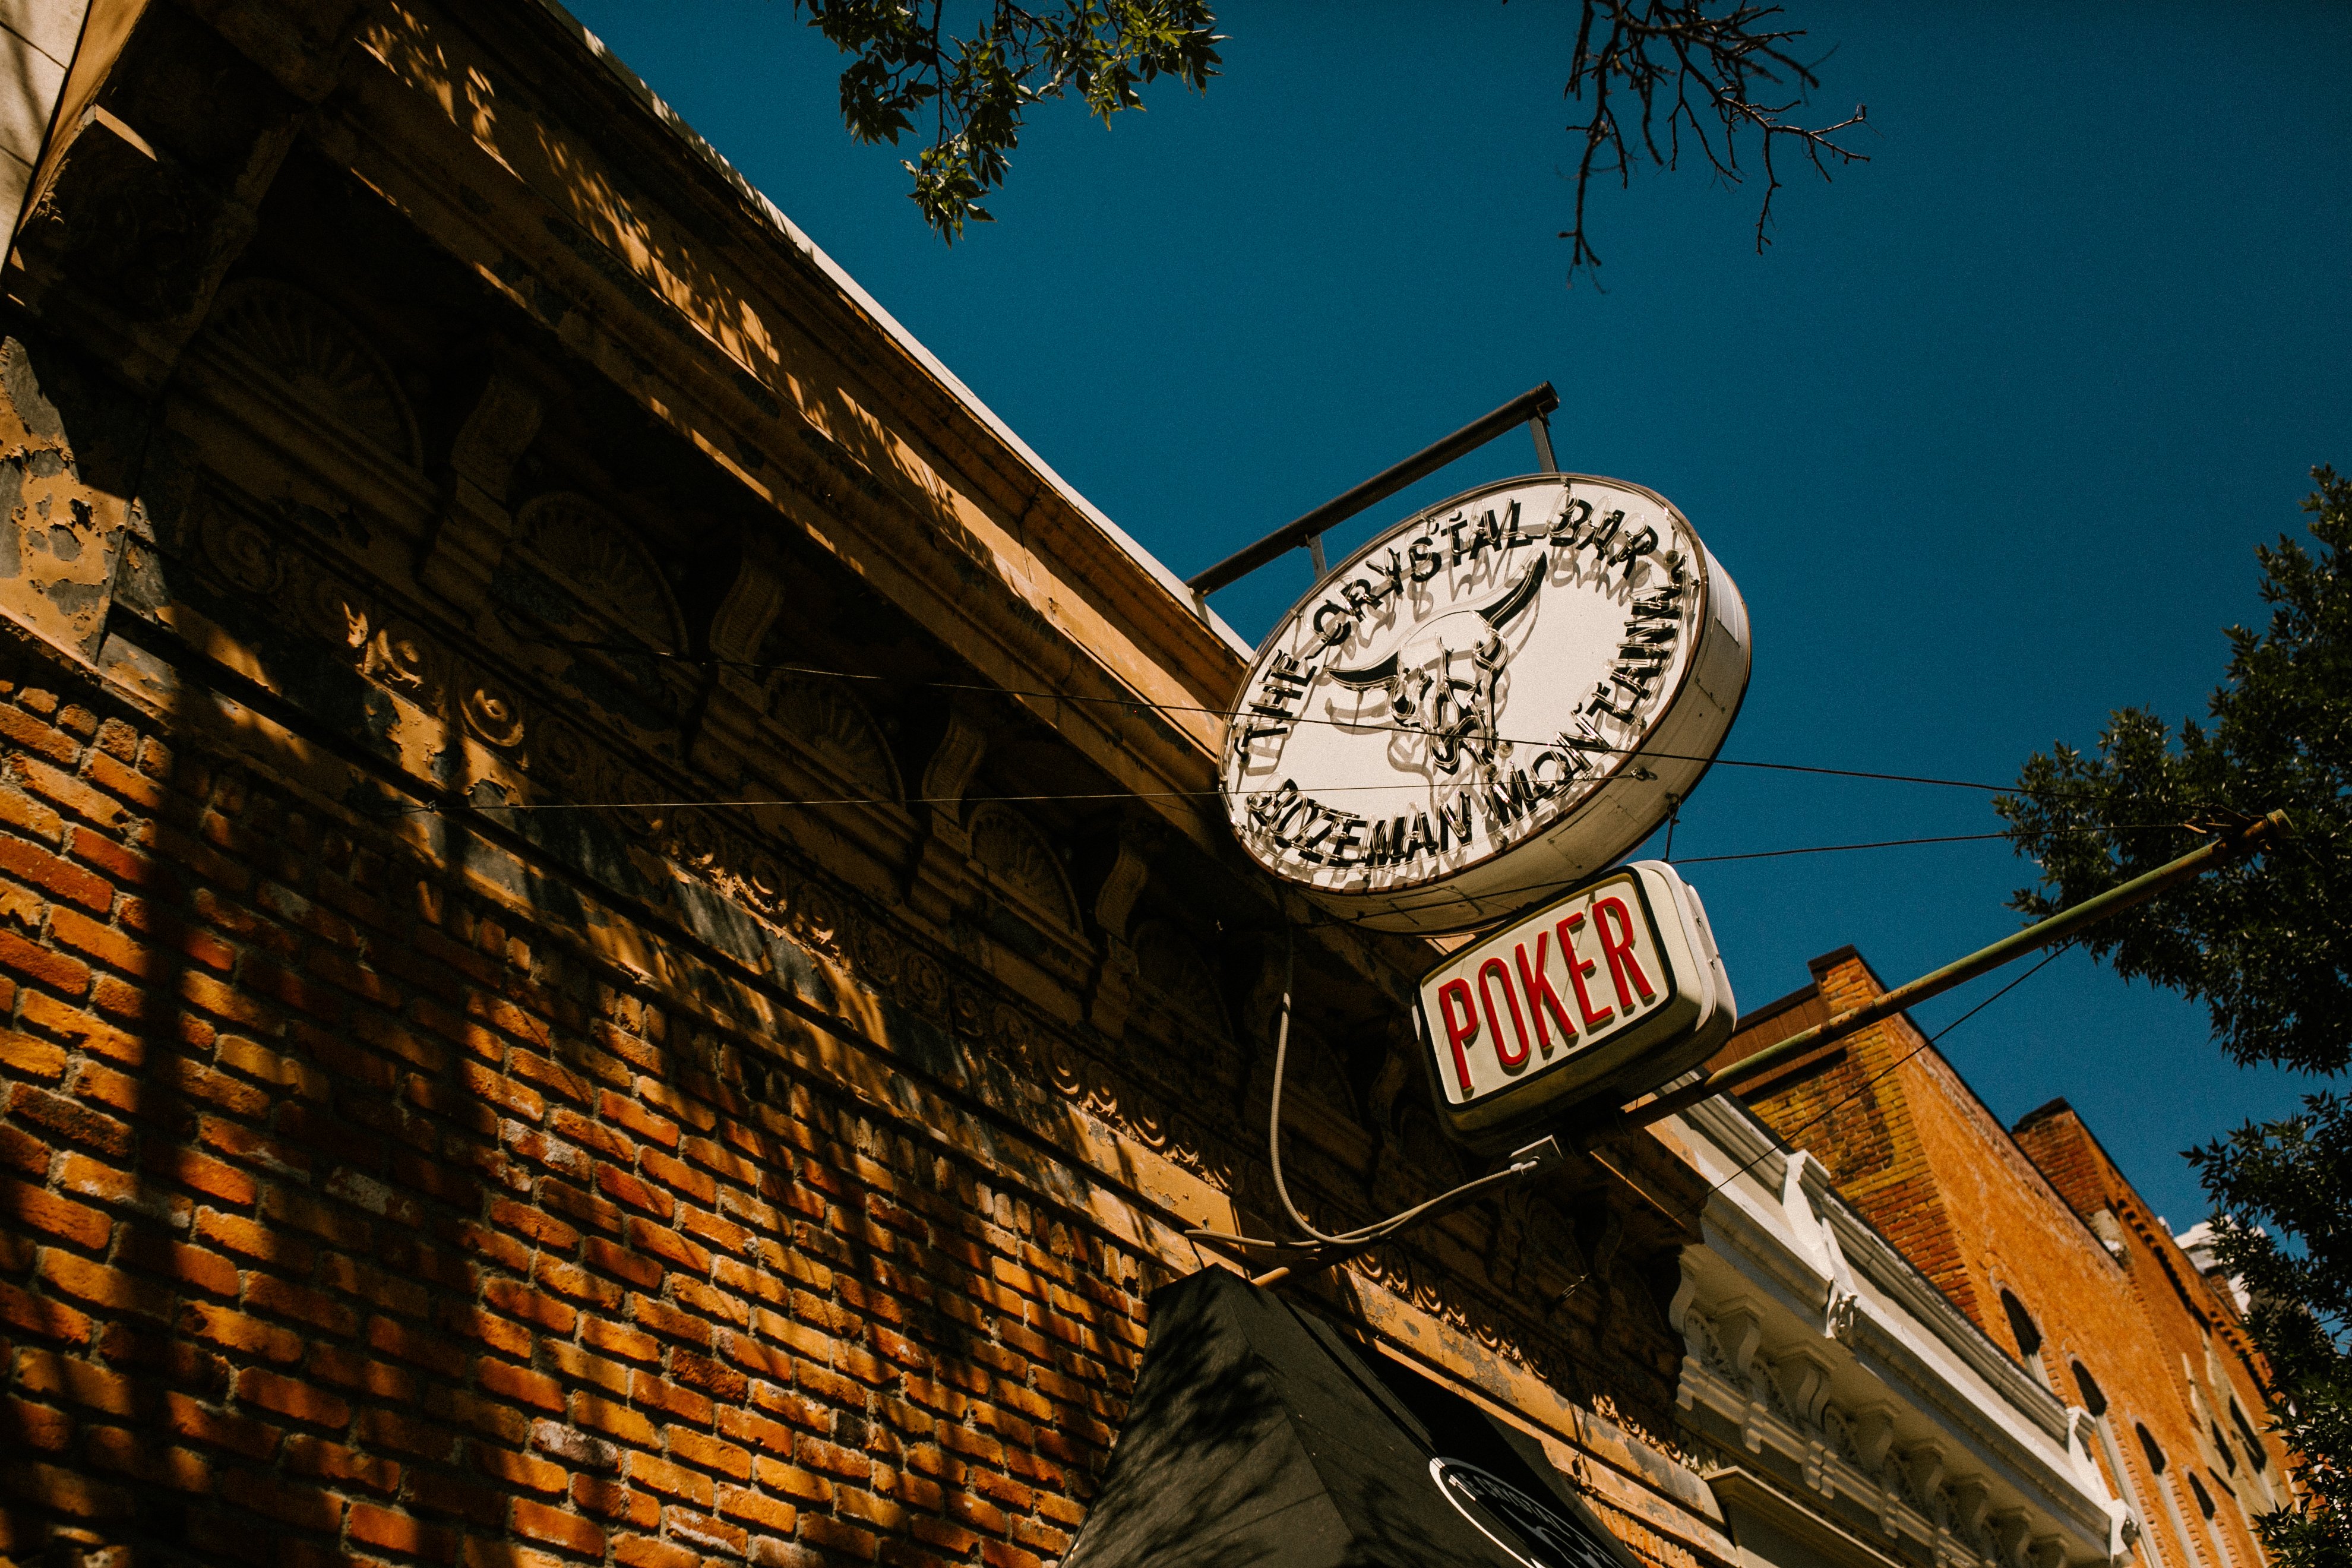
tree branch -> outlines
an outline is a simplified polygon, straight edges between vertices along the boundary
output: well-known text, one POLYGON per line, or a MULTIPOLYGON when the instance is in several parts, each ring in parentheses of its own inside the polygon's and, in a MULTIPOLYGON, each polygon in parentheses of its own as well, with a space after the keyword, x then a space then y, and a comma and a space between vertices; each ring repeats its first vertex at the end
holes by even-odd
POLYGON ((912 115, 928 104, 934 124, 929 144, 904 166, 913 179, 911 195, 929 226, 951 244, 970 223, 992 221, 982 201, 1002 185, 1028 108, 1076 93, 1100 120, 1142 105, 1139 89, 1168 74, 1202 91, 1221 63, 1210 0, 1065 0, 1034 13, 1007 0, 993 0, 968 37, 954 37, 943 25, 944 0, 931 0, 928 22, 920 18, 921 0, 793 0, 815 28, 852 60, 840 78, 844 123, 862 142, 896 143, 913 130, 912 115))
POLYGON ((1628 186, 1637 157, 1667 171, 1679 166, 1686 132, 1715 175, 1729 184, 1745 183, 1740 143, 1752 133, 1766 182, 1755 228, 1759 254, 1769 245, 1772 201, 1783 184, 1775 152, 1792 142, 1815 171, 1828 180, 1832 165, 1868 161, 1867 156, 1837 140, 1839 133, 1866 122, 1864 108, 1832 124, 1811 128, 1787 119, 1819 84, 1813 69, 1790 51, 1804 31, 1775 25, 1781 8, 1737 0, 1585 0, 1564 97, 1590 102, 1590 116, 1567 127, 1583 141, 1577 167, 1571 227, 1559 235, 1572 243, 1570 275, 1596 272, 1601 261, 1587 217, 1590 188, 1596 175, 1614 174, 1628 186), (1631 133, 1617 107, 1622 95, 1630 95, 1640 110, 1631 133))

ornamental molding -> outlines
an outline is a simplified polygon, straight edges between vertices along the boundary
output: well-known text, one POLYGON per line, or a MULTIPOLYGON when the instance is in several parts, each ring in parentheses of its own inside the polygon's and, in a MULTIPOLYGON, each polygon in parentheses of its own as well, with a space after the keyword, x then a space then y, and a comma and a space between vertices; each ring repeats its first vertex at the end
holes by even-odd
POLYGON ((1682 1326, 1686 1355, 1676 1400, 1684 1411, 1708 1409, 1728 1424, 1748 1453, 1779 1455, 1793 1467, 1803 1488, 1827 1504, 1844 1497, 1875 1520, 1885 1537, 1922 1551, 1939 1568, 2057 1568, 2068 1560, 2063 1543, 2054 1533, 2034 1540, 2032 1555, 2006 1553, 1982 1506, 1990 1490, 1973 1475, 1957 1483, 1944 1481, 1948 1459, 1936 1444, 1895 1448, 1891 1411, 1884 1406, 1853 1411, 1825 1400, 1826 1360, 1806 1350, 1785 1351, 1776 1359, 1763 1351, 1752 1306, 1734 1301, 1714 1316, 1686 1308, 1682 1326))
POLYGON ((558 490, 533 498, 515 512, 513 543, 515 552, 555 578, 591 611, 610 622, 612 633, 660 651, 680 652, 687 643, 685 621, 651 548, 616 513, 583 495, 558 490))
POLYGON ((796 754, 813 782, 837 796, 836 805, 863 804, 892 808, 894 816, 903 808, 904 794, 898 769, 884 732, 868 710, 837 679, 787 673, 778 675, 767 689, 762 738, 796 754))
POLYGON ((441 501, 421 465, 422 447, 415 414, 390 365, 360 331, 321 300, 286 283, 250 278, 224 288, 175 373, 159 451, 167 463, 150 467, 152 485, 165 467, 219 448, 233 451, 259 445, 300 477, 286 488, 335 498, 360 497, 402 537, 422 537, 441 501))
POLYGON ((1938 1568, 2062 1568, 2116 1558, 2126 1551, 2125 1505, 2110 1497, 2087 1446, 2088 1416, 2067 1406, 2003 1355, 1979 1353, 1990 1343, 1834 1194, 1820 1163, 1802 1152, 1785 1152, 1743 1109, 1717 1097, 1682 1118, 1682 1133, 1702 1170, 1721 1167, 1704 1215, 1706 1243, 1683 1253, 1681 1286, 1669 1312, 1685 1349, 1675 1401, 1697 1437, 1766 1458, 1760 1471, 1820 1511, 1834 1506, 1860 1530, 1870 1521, 1898 1555, 1938 1568))
POLYGON ((294 286, 265 279, 247 279, 223 288, 215 298, 200 338, 204 346, 246 363, 280 389, 289 402, 400 462, 415 465, 420 454, 416 420, 389 366, 363 335, 324 302, 294 286))

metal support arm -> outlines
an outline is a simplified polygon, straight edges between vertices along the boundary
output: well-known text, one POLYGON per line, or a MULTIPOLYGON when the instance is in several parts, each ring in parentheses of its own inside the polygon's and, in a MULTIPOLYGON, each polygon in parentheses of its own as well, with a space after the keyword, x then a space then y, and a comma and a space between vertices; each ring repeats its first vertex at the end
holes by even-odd
POLYGON ((2150 899, 2221 864, 2251 853, 2288 828, 2284 811, 2276 811, 2216 836, 2211 841, 2165 865, 2051 916, 1979 951, 1728 1065, 1684 1088, 1664 1094, 1607 1121, 1589 1142, 1652 1123, 1753 1078, 1761 1072, 1907 1008, 2150 899))
POLYGON ((1214 592, 1295 548, 1306 545, 1316 549, 1318 581, 1323 572, 1318 537, 1329 528, 1364 510, 1513 428, 1532 422, 1537 425, 1538 451, 1548 471, 1554 471, 1545 416, 1559 406, 1559 397, 1549 381, 1362 483, 1190 579, 1187 585, 1199 596, 1214 592))

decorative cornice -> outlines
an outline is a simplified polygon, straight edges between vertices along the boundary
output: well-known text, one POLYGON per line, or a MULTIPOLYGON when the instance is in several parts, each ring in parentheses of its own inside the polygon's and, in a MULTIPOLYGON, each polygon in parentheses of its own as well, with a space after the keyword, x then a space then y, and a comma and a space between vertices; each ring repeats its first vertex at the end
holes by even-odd
POLYGON ((1744 1109, 1720 1096, 1685 1113, 1679 1130, 1702 1170, 1716 1169, 1719 1184, 1703 1215, 1708 1246, 1687 1250, 1671 1316, 1687 1349, 1676 1397, 1701 1431, 1720 1430, 1752 1454, 1772 1456, 1790 1484, 1829 1504, 1843 1499, 1891 1541, 1944 1568, 2023 1568, 2111 1555, 2122 1550, 2123 1506, 2108 1498, 2070 1409, 2010 1361, 1835 1194, 1818 1161, 1782 1149, 1744 1109))

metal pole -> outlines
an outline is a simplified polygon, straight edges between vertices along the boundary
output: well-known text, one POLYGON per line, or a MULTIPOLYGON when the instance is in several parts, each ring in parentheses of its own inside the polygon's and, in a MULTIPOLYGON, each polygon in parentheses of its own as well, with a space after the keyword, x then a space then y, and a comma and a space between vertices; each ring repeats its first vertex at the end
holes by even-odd
MULTIPOLYGON (((2227 832, 2180 858, 1858 1006, 1723 1068, 1698 1082, 1614 1116, 1579 1141, 1588 1148, 1613 1134, 1651 1124, 1807 1050, 1852 1033, 2149 899, 2223 862, 2250 853, 2288 828, 2285 812, 2275 811, 2227 832)), ((1329 1268, 1390 1238, 1393 1231, 1377 1237, 1312 1251, 1310 1256, 1255 1276, 1250 1283, 1263 1288, 1329 1268)), ((1455 1204, 1443 1201, 1420 1218, 1433 1218, 1455 1204)))
POLYGON ((1854 1032, 2158 895, 2223 862, 2248 854, 2288 827, 2284 811, 2274 812, 2216 837, 2212 841, 2159 868, 2063 910, 1959 960, 1722 1068, 1699 1081, 1657 1098, 1608 1121, 1589 1142, 1655 1122, 1810 1049, 1854 1032))
POLYGON ((1199 596, 1214 592, 1289 551, 1317 539, 1323 531, 1369 508, 1517 426, 1541 417, 1560 405, 1557 393, 1549 381, 1342 494, 1190 579, 1187 585, 1199 596))

